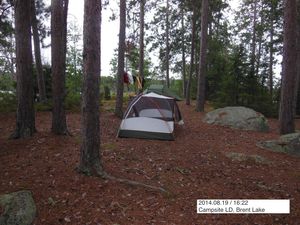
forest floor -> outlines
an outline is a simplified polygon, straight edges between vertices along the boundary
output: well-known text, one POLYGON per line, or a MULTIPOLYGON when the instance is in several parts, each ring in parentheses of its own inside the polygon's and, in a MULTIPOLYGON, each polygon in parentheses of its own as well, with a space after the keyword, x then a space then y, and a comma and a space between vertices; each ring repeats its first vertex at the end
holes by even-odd
MULTIPOLYGON (((33 138, 22 140, 7 140, 15 125, 15 113, 0 113, 0 195, 24 189, 32 191, 37 206, 38 214, 34 224, 39 225, 55 225, 64 224, 85 225, 89 224, 114 225, 142 225, 146 224, 189 225, 197 224, 202 225, 296 225, 300 224, 300 158, 289 156, 282 153, 274 153, 255 146, 258 141, 278 138, 278 120, 269 119, 271 129, 269 133, 263 133, 235 130, 218 126, 209 125, 202 122, 204 114, 195 112, 193 106, 188 107, 179 103, 186 125, 176 128, 176 141, 163 141, 132 139, 121 139, 116 137, 120 121, 105 105, 101 114, 101 155, 105 170, 111 175, 132 180, 159 187, 163 187, 169 191, 169 195, 141 187, 131 186, 114 181, 78 174, 75 169, 79 165, 80 149, 80 113, 68 113, 67 117, 69 129, 72 135, 59 137, 50 133, 51 114, 47 112, 39 112, 36 116, 36 124, 38 131, 33 138), (291 207, 291 214, 213 214, 196 214, 196 199, 290 199, 291 207), (230 152, 246 154, 245 160, 237 161, 227 156, 230 152), (264 160, 255 160, 258 156, 262 156, 264 160)), ((300 129, 300 121, 297 121, 297 128, 300 129)))

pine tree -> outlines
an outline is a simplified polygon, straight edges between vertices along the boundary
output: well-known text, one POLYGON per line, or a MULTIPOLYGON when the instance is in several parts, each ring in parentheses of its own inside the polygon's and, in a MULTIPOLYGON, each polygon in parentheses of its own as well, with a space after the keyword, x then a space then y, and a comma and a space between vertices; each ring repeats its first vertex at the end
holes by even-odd
POLYGON ((200 57, 199 68, 198 81, 197 96, 196 111, 204 111, 205 99, 205 83, 207 56, 207 33, 208 25, 209 9, 208 0, 202 0, 201 24, 201 42, 200 57))
POLYGON ((116 101, 115 114, 120 118, 122 118, 123 114, 123 91, 124 87, 123 83, 124 70, 125 50, 126 27, 126 2, 125 0, 121 0, 120 3, 120 20, 119 39, 118 60, 118 64, 117 85, 117 94, 116 101))
POLYGON ((191 45, 191 49, 190 66, 189 77, 186 90, 186 105, 190 105, 191 95, 191 86, 193 75, 195 71, 194 70, 195 65, 194 64, 194 54, 195 50, 196 26, 196 16, 195 7, 192 8, 194 8, 192 18, 192 32, 191 45))
POLYGON ((35 0, 31 0, 31 24, 33 37, 35 61, 37 73, 37 81, 39 93, 39 99, 41 102, 45 102, 46 100, 46 92, 45 81, 43 72, 43 68, 41 58, 40 41, 40 37, 38 27, 38 22, 36 16, 36 11, 35 0))
POLYGON ((66 95, 65 82, 66 61, 67 21, 68 4, 68 0, 51 0, 51 7, 52 8, 51 15, 51 51, 52 73, 52 93, 53 99, 52 122, 52 132, 59 135, 64 135, 68 134, 66 119, 66 115, 64 107, 64 100, 66 95))
POLYGON ((145 5, 146 1, 144 0, 140 0, 140 22, 139 20, 140 25, 139 42, 139 74, 143 80, 144 77, 144 47, 145 49, 144 42, 144 36, 145 16, 145 5))
POLYGON ((294 103, 295 85, 297 70, 297 50, 296 46, 297 42, 297 29, 295 29, 297 26, 297 9, 296 0, 284 0, 284 39, 283 56, 282 79, 281 95, 279 116, 280 134, 292 133, 295 131, 294 118, 294 103))
POLYGON ((17 108, 16 129, 10 138, 24 138, 32 136, 36 132, 35 123, 35 116, 33 102, 33 81, 32 56, 31 33, 30 13, 31 11, 30 7, 31 3, 30 0, 19 0, 15 2, 15 23, 16 51, 16 59, 17 87, 17 108))
POLYGON ((83 30, 84 36, 84 51, 83 55, 84 73, 83 96, 82 105, 82 129, 81 127, 82 136, 81 153, 80 160, 79 171, 88 175, 92 175, 103 176, 104 173, 99 154, 100 144, 99 103, 99 87, 100 65, 100 39, 101 29, 100 25, 101 17, 101 1, 95 0, 85 0, 84 5, 84 26, 83 30))

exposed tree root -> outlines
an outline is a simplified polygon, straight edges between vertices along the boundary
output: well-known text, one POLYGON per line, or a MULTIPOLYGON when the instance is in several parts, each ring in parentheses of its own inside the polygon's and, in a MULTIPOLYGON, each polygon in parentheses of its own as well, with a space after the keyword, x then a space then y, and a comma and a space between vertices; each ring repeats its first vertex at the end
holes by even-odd
POLYGON ((165 189, 164 188, 146 184, 141 182, 131 180, 124 178, 120 178, 110 175, 104 171, 105 170, 99 168, 97 169, 94 168, 94 169, 93 173, 90 173, 91 171, 88 172, 81 169, 77 167, 76 169, 77 171, 86 175, 91 175, 93 174, 104 179, 114 180, 115 181, 125 184, 133 186, 139 186, 148 189, 161 192, 169 197, 171 194, 172 193, 165 189))
POLYGON ((116 181, 125 184, 133 186, 139 186, 148 189, 161 192, 169 197, 171 194, 172 193, 165 189, 164 188, 146 184, 141 182, 135 181, 129 179, 123 178, 119 178, 111 175, 105 172, 101 165, 97 165, 92 168, 86 169, 88 168, 77 167, 76 170, 78 172, 84 174, 88 176, 93 176, 93 175, 103 178, 101 179, 106 179, 116 181))
POLYGON ((115 177, 108 174, 105 174, 104 178, 107 179, 113 180, 118 182, 134 186, 138 186, 157 191, 159 191, 165 194, 170 195, 171 193, 165 189, 164 188, 150 185, 144 183, 131 180, 128 179, 115 177))

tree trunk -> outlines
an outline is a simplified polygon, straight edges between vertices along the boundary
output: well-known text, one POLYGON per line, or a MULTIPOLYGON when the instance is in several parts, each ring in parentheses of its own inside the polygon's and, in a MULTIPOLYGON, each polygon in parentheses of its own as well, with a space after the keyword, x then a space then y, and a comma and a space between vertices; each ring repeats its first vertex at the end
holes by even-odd
POLYGON ((166 11, 166 60, 165 58, 166 62, 166 83, 168 88, 170 87, 169 70, 169 58, 170 50, 169 37, 170 39, 169 34, 169 25, 170 27, 169 20, 169 0, 167 0, 166 11))
POLYGON ((145 4, 145 0, 140 0, 140 28, 139 47, 139 74, 143 80, 144 77, 144 22, 145 4))
POLYGON ((295 131, 294 116, 293 110, 294 108, 294 103, 295 85, 297 70, 297 50, 296 46, 297 38, 297 30, 294 28, 297 27, 297 15, 296 0, 284 0, 284 34, 283 57, 282 82, 280 107, 279 114, 279 118, 280 134, 292 133, 295 131))
POLYGON ((120 18, 119 39, 118 60, 118 73, 117 92, 116 103, 115 114, 120 118, 122 118, 123 114, 123 101, 124 77, 123 79, 124 73, 124 69, 125 49, 126 27, 126 0, 121 0, 120 3, 120 18))
MULTIPOLYGON (((256 60, 256 67, 255 72, 256 76, 259 76, 259 71, 261 64, 262 47, 263 41, 263 31, 259 30, 259 32, 257 32, 257 36, 258 48, 257 56, 255 62, 256 60)), ((264 18, 260 17, 259 26, 262 27, 264 23, 263 19, 264 18)), ((264 10, 263 9, 263 4, 261 4, 260 11, 264 10)), ((264 83, 261 84, 264 85, 264 83)))
POLYGON ((15 79, 16 79, 15 66, 16 59, 15 54, 16 50, 15 52, 15 42, 14 40, 15 38, 13 33, 12 32, 9 36, 10 42, 11 40, 11 45, 9 46, 9 50, 7 51, 9 51, 7 55, 10 60, 10 70, 9 68, 12 78, 15 79))
POLYGON ((206 71, 207 45, 207 41, 208 21, 208 10, 209 12, 208 0, 202 0, 202 4, 201 23, 201 44, 200 51, 199 70, 198 79, 197 98, 196 111, 200 111, 202 112, 204 111, 205 99, 205 77, 206 71))
POLYGON ((298 0, 297 1, 297 72, 295 85, 294 104, 294 116, 298 115, 297 114, 297 104, 299 96, 299 90, 300 72, 300 1, 298 0))
POLYGON ((45 102, 46 100, 46 94, 45 81, 43 71, 42 63, 41 59, 40 42, 38 28, 38 22, 36 18, 36 11, 35 4, 35 0, 31 0, 31 24, 33 36, 34 49, 35 57, 35 61, 37 73, 37 81, 39 93, 39 99, 41 102, 45 102))
POLYGON ((10 138, 24 138, 32 136, 35 131, 36 133, 35 122, 35 116, 33 100, 33 87, 32 54, 31 35, 30 12, 30 0, 17 0, 15 3, 15 27, 16 49, 16 64, 17 86, 17 106, 16 125, 16 129, 10 138))
POLYGON ((195 8, 193 7, 192 25, 192 32, 191 49, 190 66, 189 79, 187 84, 186 95, 186 105, 190 105, 191 85, 193 75, 194 71, 194 60, 195 44, 196 26, 196 21, 195 8))
POLYGON ((185 39, 184 35, 185 31, 184 20, 184 7, 182 4, 181 9, 181 26, 182 32, 181 30, 182 42, 182 69, 183 85, 183 93, 185 99, 186 97, 186 85, 187 87, 186 80, 186 66, 185 51, 185 39))
POLYGON ((255 77, 255 71, 256 53, 256 35, 257 17, 257 1, 259 0, 255 0, 254 3, 253 21, 252 34, 251 52, 250 66, 250 70, 251 76, 255 77))
POLYGON ((83 74, 84 78, 83 89, 82 112, 81 113, 82 122, 81 126, 82 138, 81 153, 80 160, 79 171, 88 175, 103 175, 103 170, 100 158, 99 150, 100 148, 100 138, 99 115, 99 88, 100 66, 100 31, 101 9, 101 1, 95 0, 85 0, 84 5, 84 24, 83 31, 84 35, 83 64, 83 74))
POLYGON ((272 2, 271 9, 271 13, 270 30, 270 43, 269 56, 270 60, 269 65, 269 92, 272 98, 273 96, 273 69, 274 51, 274 18, 275 8, 274 10, 274 5, 272 2))
POLYGON ((66 60, 66 45, 67 23, 68 0, 52 0, 51 5, 51 46, 52 76, 52 93, 53 99, 52 122, 52 132, 59 135, 64 135, 68 134, 66 119, 66 115, 64 107, 64 101, 66 94, 65 82, 66 60))

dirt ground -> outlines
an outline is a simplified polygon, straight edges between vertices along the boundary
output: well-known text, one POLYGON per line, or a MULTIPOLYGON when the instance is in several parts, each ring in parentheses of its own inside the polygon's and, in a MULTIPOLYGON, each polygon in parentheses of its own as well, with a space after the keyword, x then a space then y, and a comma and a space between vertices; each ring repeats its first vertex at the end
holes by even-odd
MULTIPOLYGON (((218 126, 208 125, 202 122, 203 113, 196 113, 193 106, 188 107, 181 103, 179 104, 186 124, 181 127, 176 127, 176 141, 162 141, 131 139, 121 139, 116 137, 120 120, 108 111, 101 113, 101 154, 104 167, 108 173, 118 177, 125 178, 164 188, 171 192, 168 195, 141 187, 135 187, 113 181, 78 174, 75 169, 79 162, 80 152, 80 113, 69 113, 67 118, 69 129, 73 136, 58 137, 50 133, 51 117, 49 112, 37 113, 36 124, 38 131, 33 138, 22 140, 7 140, 15 125, 15 117, 14 113, 0 114, 0 194, 26 189, 32 191, 37 206, 38 214, 34 224, 41 225, 73 224, 78 225, 98 224, 105 225, 142 225, 146 224, 189 225, 197 224, 202 225, 296 225, 300 224, 300 158, 290 156, 280 153, 274 153, 255 146, 258 141, 278 138, 278 120, 268 120, 271 127, 270 133, 262 133, 234 130, 218 126), (291 207, 291 214, 255 214, 240 214, 228 215, 196 214, 196 199, 290 199, 291 207), (256 155, 263 157, 265 161, 258 161, 250 157, 243 161, 236 161, 226 156, 229 152, 242 153, 249 156, 256 155)), ((297 127, 300 128, 300 124, 297 120, 297 127)))

